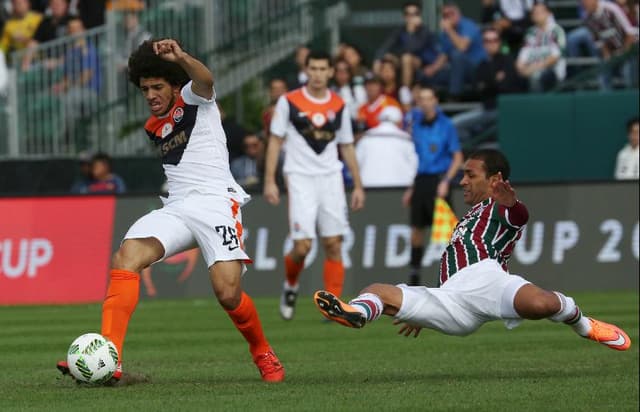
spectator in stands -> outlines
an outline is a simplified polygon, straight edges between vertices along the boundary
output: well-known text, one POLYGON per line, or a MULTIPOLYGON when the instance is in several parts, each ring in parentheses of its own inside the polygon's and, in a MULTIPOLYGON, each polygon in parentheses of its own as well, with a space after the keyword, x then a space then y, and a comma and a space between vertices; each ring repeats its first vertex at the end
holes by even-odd
POLYGON ((539 2, 534 5, 531 15, 534 25, 527 32, 524 45, 518 55, 516 66, 520 75, 529 80, 530 91, 539 92, 548 91, 565 78, 566 74, 566 62, 563 56, 566 48, 566 39, 564 30, 556 22, 553 15, 546 4, 539 2))
MULTIPOLYGON (((592 33, 583 23, 579 26, 574 28, 567 33, 567 57, 595 57, 600 55, 592 33)), ((579 1, 577 9, 577 14, 583 22, 586 17, 586 12, 579 1)))
POLYGON ((292 89, 300 87, 306 84, 308 80, 308 77, 305 70, 305 62, 310 50, 306 45, 299 45, 296 49, 294 55, 294 60, 296 67, 297 71, 294 78, 288 81, 288 86, 292 89))
POLYGON ((27 47, 42 19, 42 14, 32 11, 29 0, 12 0, 12 15, 5 23, 0 40, 0 48, 9 57, 12 52, 23 49, 27 47))
POLYGON ((132 52, 138 48, 144 41, 152 38, 152 34, 141 25, 139 19, 139 10, 125 10, 123 18, 123 24, 125 32, 125 38, 122 47, 119 51, 119 61, 120 67, 126 68, 128 63, 128 59, 132 52))
POLYGON ((140 24, 139 13, 144 7, 143 3, 134 2, 130 3, 119 4, 114 10, 122 12, 122 27, 124 31, 124 40, 117 49, 116 65, 118 72, 119 90, 122 95, 126 95, 133 85, 127 79, 128 61, 129 57, 143 42, 152 38, 152 34, 148 31, 140 24))
POLYGON ((380 77, 376 75, 370 74, 365 80, 365 87, 367 98, 367 102, 359 107, 356 130, 357 132, 356 137, 368 129, 375 127, 379 125, 379 118, 380 114, 385 107, 390 106, 401 107, 398 101, 392 97, 383 94, 383 83, 380 77))
POLYGON ((78 165, 80 174, 74 181, 71 187, 70 192, 73 194, 84 194, 88 193, 89 186, 92 182, 91 165, 91 158, 93 157, 86 152, 81 152, 78 156, 78 165))
POLYGON ((464 91, 465 82, 472 81, 474 71, 478 64, 487 57, 482 46, 482 35, 480 29, 476 23, 462 15, 458 6, 453 2, 448 1, 442 6, 441 32, 440 36, 441 52, 435 62, 424 67, 422 75, 426 82, 433 85, 447 85, 451 100, 460 100, 464 91))
MULTIPOLYGON (((70 14, 68 0, 49 0, 49 7, 50 13, 43 18, 28 45, 29 50, 24 54, 22 62, 22 69, 27 71, 30 67, 34 57, 35 49, 38 45, 67 35, 67 29, 68 23, 72 16, 70 14)), ((49 67, 55 67, 57 64, 55 55, 42 56, 47 59, 44 64, 49 67)))
POLYGON ((352 121, 356 122, 359 107, 365 103, 367 99, 365 88, 362 83, 355 83, 353 80, 353 75, 351 67, 345 59, 337 59, 334 63, 334 74, 333 83, 331 87, 333 91, 337 93, 344 101, 349 111, 352 121))
MULTIPOLYGON (((600 46, 601 55, 605 63, 618 56, 622 55, 638 43, 638 28, 632 26, 627 17, 616 3, 599 0, 581 0, 586 14, 584 25, 589 29, 600 46)), ((626 86, 631 87, 637 85, 638 77, 638 69, 637 56, 632 56, 619 66, 626 86)), ((611 76, 612 68, 605 64, 603 68, 603 74, 600 79, 602 89, 609 89, 611 85, 611 76)))
POLYGON ((126 192, 126 187, 124 182, 121 177, 112 172, 112 160, 110 156, 104 153, 96 153, 91 159, 91 173, 92 179, 87 188, 87 194, 120 194, 126 192))
POLYGON ((281 78, 273 78, 269 83, 269 102, 267 107, 263 110, 261 115, 263 132, 263 136, 268 136, 269 134, 271 119, 272 119, 275 106, 279 97, 286 93, 288 90, 287 84, 285 80, 281 78))
POLYGON ((627 124, 627 131, 628 143, 618 152, 616 163, 614 177, 619 180, 638 180, 640 176, 640 152, 639 148, 640 138, 640 125, 638 117, 629 120, 627 124))
POLYGON ((79 119, 86 117, 96 108, 101 87, 101 68, 97 48, 82 34, 86 31, 80 17, 74 16, 68 22, 68 32, 75 40, 72 46, 66 51, 63 64, 63 80, 53 86, 53 92, 61 96, 64 106, 66 133, 69 138, 75 137, 75 131, 79 119))
POLYGON ((503 53, 501 49, 501 40, 499 32, 493 26, 483 30, 483 45, 488 56, 487 60, 481 62, 476 70, 475 81, 475 92, 482 102, 482 108, 475 109, 453 116, 452 120, 458 131, 459 138, 463 142, 467 142, 476 135, 484 132, 495 125, 497 120, 497 98, 499 94, 514 93, 523 91, 522 80, 517 73, 513 57, 509 54, 503 53))
MULTIPOLYGON (((375 73, 380 75, 384 57, 391 54, 400 59, 402 94, 406 96, 414 80, 415 73, 424 66, 434 63, 439 54, 439 46, 437 37, 423 24, 422 11, 420 2, 410 1, 402 5, 405 24, 391 33, 384 43, 376 50, 373 68, 375 73)), ((401 100, 404 105, 406 102, 401 100)))
MULTIPOLYGON (((382 59, 380 66, 380 70, 379 75, 383 83, 383 93, 399 101, 400 85, 398 79, 398 72, 399 64, 398 60, 395 56, 389 55, 382 59)), ((405 101, 410 104, 410 98, 405 96, 405 101)), ((406 88, 402 90, 408 91, 406 88)))
POLYGON ((370 71, 366 66, 363 61, 362 54, 359 49, 355 46, 350 44, 342 44, 340 54, 336 57, 346 60, 351 67, 352 72, 353 76, 353 81, 357 83, 363 83, 366 76, 370 71))
POLYGON ((417 168, 417 156, 411 136, 401 128, 403 117, 402 111, 398 108, 393 106, 383 108, 379 116, 379 125, 366 131, 356 145, 356 157, 358 161, 362 183, 365 188, 386 187, 408 187, 412 184, 417 168))
POLYGON ((522 45, 525 33, 531 24, 529 14, 534 4, 534 0, 483 0, 483 10, 482 23, 490 26, 496 30, 509 48, 511 54, 515 55, 522 45))
POLYGON ((463 162, 463 158, 456 130, 451 121, 438 106, 438 99, 434 90, 429 87, 421 87, 417 101, 418 107, 411 110, 407 115, 407 128, 412 135, 418 157, 418 169, 413 185, 406 190, 401 201, 405 207, 410 206, 411 244, 410 267, 411 271, 408 284, 414 286, 421 284, 420 279, 420 271, 424 250, 424 241, 425 229, 432 227, 435 201, 436 197, 450 199, 450 183, 456 176, 463 162))
POLYGON ((230 169, 233 176, 238 183, 244 188, 249 190, 260 188, 264 169, 265 144, 263 139, 255 133, 250 133, 245 136, 243 140, 243 148, 244 154, 234 159, 230 164, 230 169))

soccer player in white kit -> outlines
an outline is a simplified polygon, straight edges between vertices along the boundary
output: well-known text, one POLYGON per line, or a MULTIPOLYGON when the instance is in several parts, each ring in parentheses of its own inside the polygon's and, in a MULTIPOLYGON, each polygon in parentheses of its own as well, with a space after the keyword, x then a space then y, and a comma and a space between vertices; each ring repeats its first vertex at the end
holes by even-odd
POLYGON ((546 319, 567 324, 579 335, 620 351, 629 349, 631 342, 627 334, 616 326, 584 316, 572 298, 559 292, 543 290, 517 275, 507 272, 507 264, 516 242, 520 237, 528 218, 527 208, 518 199, 508 180, 510 169, 507 159, 499 151, 487 149, 474 152, 466 162, 462 182, 464 201, 473 207, 459 222, 441 259, 439 289, 420 286, 374 284, 365 288, 360 295, 346 304, 328 291, 317 291, 313 297, 317 306, 324 316, 346 326, 360 328, 384 314, 394 317, 397 324, 402 324, 400 333, 417 336, 423 327, 437 330, 446 334, 462 336, 471 334, 486 322, 502 319, 508 329, 515 327, 524 319, 546 319))
POLYGON ((316 227, 321 238, 326 257, 323 271, 325 288, 337 296, 341 296, 344 278, 344 268, 341 254, 342 238, 348 229, 347 208, 342 173, 343 166, 338 157, 338 149, 351 174, 354 185, 351 200, 352 211, 363 208, 365 197, 361 182, 353 144, 353 135, 350 116, 343 100, 327 87, 333 72, 331 57, 326 53, 312 50, 306 60, 307 84, 280 97, 276 105, 270 128, 271 135, 269 140, 265 164, 264 195, 268 202, 276 206, 279 202, 279 190, 275 182, 275 173, 278 157, 284 141, 285 154, 284 171, 288 193, 289 221, 290 235, 293 240, 293 248, 284 258, 286 276, 280 303, 280 312, 283 319, 292 320, 299 286, 298 279, 304 265, 304 261, 316 236, 316 227))
MULTIPOLYGON (((182 50, 178 42, 172 39, 145 41, 129 58, 129 80, 140 89, 148 104, 151 114, 145 125, 147 134, 160 150, 168 185, 168 198, 163 199, 164 206, 143 216, 130 227, 119 249, 113 256, 108 291, 103 304, 101 333, 116 344, 121 360, 124 340, 130 318, 138 302, 140 273, 143 269, 172 255, 199 246, 207 265, 212 286, 216 297, 248 344, 254 361, 264 381, 277 382, 284 380, 284 369, 264 335, 259 317, 251 298, 241 288, 241 276, 250 260, 243 248, 240 206, 250 198, 235 181, 230 173, 226 140, 215 98, 212 73, 202 63, 182 50)), ((112 380, 117 381, 123 376, 121 362, 112 380)), ((64 373, 68 373, 66 362, 59 362, 57 366, 64 373)))

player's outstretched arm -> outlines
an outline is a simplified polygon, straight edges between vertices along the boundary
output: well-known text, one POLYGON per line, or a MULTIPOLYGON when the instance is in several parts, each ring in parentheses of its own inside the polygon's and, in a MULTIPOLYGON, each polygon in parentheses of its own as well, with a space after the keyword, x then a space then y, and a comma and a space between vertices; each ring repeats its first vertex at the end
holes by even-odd
POLYGON ((191 89, 195 94, 208 100, 213 97, 213 76, 210 70, 201 62, 187 53, 183 51, 178 42, 172 39, 165 39, 153 43, 154 52, 159 56, 165 60, 177 63, 186 71, 192 81, 191 89))

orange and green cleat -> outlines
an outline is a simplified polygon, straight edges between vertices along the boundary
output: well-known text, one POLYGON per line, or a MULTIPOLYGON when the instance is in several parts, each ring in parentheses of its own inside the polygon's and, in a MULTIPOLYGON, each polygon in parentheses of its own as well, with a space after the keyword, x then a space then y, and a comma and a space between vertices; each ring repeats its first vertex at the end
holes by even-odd
POLYGON ((592 318, 588 318, 591 325, 591 330, 588 335, 587 338, 595 341, 607 346, 612 349, 620 351, 624 351, 629 349, 631 345, 631 341, 628 335, 623 330, 616 326, 592 318))
POLYGON ((285 376, 285 372, 284 368, 271 348, 270 350, 262 354, 257 355, 253 357, 254 362, 259 370, 263 381, 268 382, 280 382, 284 380, 285 376))
POLYGON ((343 302, 337 297, 331 293, 326 291, 317 291, 314 295, 314 302, 322 314, 328 319, 348 327, 355 328, 361 328, 366 324, 366 320, 363 314, 350 305, 343 302))

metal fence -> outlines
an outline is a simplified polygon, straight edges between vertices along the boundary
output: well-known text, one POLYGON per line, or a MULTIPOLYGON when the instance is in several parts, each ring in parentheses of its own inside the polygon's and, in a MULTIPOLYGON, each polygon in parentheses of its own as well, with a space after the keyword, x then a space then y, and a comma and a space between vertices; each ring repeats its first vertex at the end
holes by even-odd
POLYGON ((140 39, 126 30, 132 15, 136 15, 140 29, 155 38, 168 37, 178 38, 188 52, 205 60, 214 71, 218 97, 223 97, 290 54, 297 45, 308 41, 321 23, 323 28, 338 26, 337 20, 346 14, 346 6, 340 1, 287 0, 243 0, 183 1, 147 0, 147 8, 137 13, 114 11, 108 13, 106 25, 68 37, 45 43, 32 50, 16 52, 11 55, 10 83, 8 99, 0 112, 0 145, 0 158, 75 157, 79 151, 102 151, 118 156, 150 154, 152 150, 140 127, 148 115, 148 110, 136 87, 128 83, 126 76, 126 64, 129 53, 140 39))

